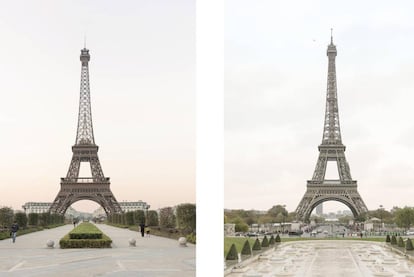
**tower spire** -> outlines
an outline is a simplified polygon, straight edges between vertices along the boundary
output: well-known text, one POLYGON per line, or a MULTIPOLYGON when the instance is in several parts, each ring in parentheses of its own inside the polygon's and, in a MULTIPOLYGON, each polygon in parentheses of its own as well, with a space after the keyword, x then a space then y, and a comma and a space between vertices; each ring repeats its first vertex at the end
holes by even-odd
POLYGON ((326 96, 326 106, 324 126, 322 145, 337 144, 335 145, 342 144, 340 128, 338 108, 337 93, 336 69, 335 60, 337 53, 336 47, 333 43, 332 32, 331 28, 331 43, 328 47, 327 51, 328 61, 327 91, 326 96))
POLYGON ((85 48, 81 50, 80 60, 81 62, 81 72, 80 95, 79 106, 78 123, 76 141, 75 145, 81 145, 88 144, 95 145, 94 139, 92 122, 91 107, 90 94, 89 75, 89 71, 88 64, 90 60, 89 50, 85 48))

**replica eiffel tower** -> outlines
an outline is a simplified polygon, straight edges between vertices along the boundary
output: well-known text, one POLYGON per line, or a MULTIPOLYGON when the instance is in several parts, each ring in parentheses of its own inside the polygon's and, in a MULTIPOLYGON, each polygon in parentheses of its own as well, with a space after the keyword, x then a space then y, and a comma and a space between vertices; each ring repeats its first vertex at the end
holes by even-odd
POLYGON ((336 47, 333 43, 332 33, 331 35, 331 42, 328 46, 327 53, 329 63, 328 66, 328 71, 326 103, 326 109, 322 142, 319 146, 319 155, 315 170, 312 179, 307 181, 307 190, 296 210, 297 218, 303 221, 307 221, 313 209, 320 204, 326 201, 338 201, 349 207, 355 218, 362 213, 369 211, 366 206, 357 190, 357 181, 352 179, 348 163, 345 157, 345 147, 342 143, 339 120, 335 60, 337 53, 336 47), (326 168, 328 161, 336 161, 339 176, 339 180, 331 180, 325 179, 326 168))
POLYGON ((91 109, 88 62, 90 61, 89 50, 85 48, 81 50, 80 60, 81 62, 81 73, 80 96, 78 120, 77 132, 75 145, 72 148, 73 155, 66 178, 61 178, 61 188, 50 208, 50 213, 64 214, 68 208, 74 203, 80 200, 91 200, 101 205, 107 214, 119 213, 123 212, 110 189, 110 178, 104 176, 98 157, 98 146, 95 144, 93 130, 91 109), (80 166, 81 162, 89 162, 92 177, 79 177, 80 166))

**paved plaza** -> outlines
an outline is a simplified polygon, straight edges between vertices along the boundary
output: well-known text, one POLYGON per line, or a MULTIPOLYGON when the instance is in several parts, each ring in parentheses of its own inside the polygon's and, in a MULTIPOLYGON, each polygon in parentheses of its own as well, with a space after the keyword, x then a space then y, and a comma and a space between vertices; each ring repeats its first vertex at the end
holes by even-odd
POLYGON ((140 233, 98 223, 99 228, 113 240, 112 248, 106 249, 60 249, 58 243, 60 239, 72 229, 74 225, 68 225, 48 230, 41 231, 17 237, 16 243, 12 243, 10 239, 0 241, 0 276, 75 276, 79 277, 86 276, 136 276, 151 277, 156 276, 177 277, 196 276, 195 246, 191 244, 186 247, 180 247, 177 240, 153 236, 142 238, 140 233), (55 249, 47 248, 46 241, 52 239, 55 243, 55 249), (136 247, 131 247, 128 242, 130 238, 136 238, 136 247))
POLYGON ((409 260, 402 255, 390 251, 380 243, 351 241, 335 241, 308 241, 284 243, 279 246, 273 251, 268 252, 257 260, 247 264, 243 267, 237 269, 233 269, 232 273, 226 275, 226 277, 275 277, 279 276, 314 277, 360 277, 383 276, 406 277, 414 277, 414 262, 409 260))

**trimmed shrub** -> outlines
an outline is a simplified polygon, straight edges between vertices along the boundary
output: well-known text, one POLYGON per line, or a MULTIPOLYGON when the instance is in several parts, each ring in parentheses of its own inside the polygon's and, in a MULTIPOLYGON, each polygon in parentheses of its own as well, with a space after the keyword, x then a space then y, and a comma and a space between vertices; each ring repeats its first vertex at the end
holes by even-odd
POLYGON ((273 235, 272 234, 269 241, 269 245, 271 245, 275 244, 275 239, 273 235))
POLYGON ((265 235, 262 241, 261 246, 262 247, 269 247, 269 242, 266 236, 265 235))
POLYGON ((252 250, 256 251, 261 250, 261 245, 259 240, 258 237, 255 241, 254 246, 253 244, 252 250))
POLYGON ((195 233, 191 233, 186 236, 187 242, 194 244, 196 244, 196 235, 195 233))
POLYGON ((227 253, 226 260, 236 260, 238 259, 238 255, 236 247, 234 243, 233 243, 230 248, 229 252, 227 253))
POLYGON ((391 245, 397 245, 397 241, 395 235, 392 235, 391 240, 391 245))
POLYGON ((71 239, 70 240, 69 235, 64 236, 59 242, 60 246, 60 248, 64 249, 65 248, 110 248, 111 246, 112 241, 110 238, 103 234, 102 239, 71 239))
POLYGON ((278 243, 282 242, 281 241, 279 234, 278 233, 275 239, 275 242, 278 243))
POLYGON ((249 241, 250 240, 246 240, 243 246, 241 253, 243 255, 251 255, 252 253, 251 247, 249 241))
POLYGON ((389 234, 387 234, 386 239, 386 243, 390 243, 391 242, 391 238, 390 238, 389 234))
POLYGON ((398 241, 398 245, 397 243, 398 247, 404 247, 405 245, 403 240, 402 237, 399 237, 398 241))
POLYGON ((23 212, 18 212, 14 214, 14 219, 17 223, 21 229, 25 229, 27 226, 28 219, 25 213, 23 212))
POLYGON ((94 225, 90 223, 86 222, 80 224, 69 233, 69 238, 72 239, 101 239, 103 233, 94 225))
POLYGON ((408 238, 405 245, 405 249, 408 251, 413 250, 414 248, 412 242, 410 238, 408 238))
POLYGON ((28 218, 28 224, 32 226, 37 226, 38 224, 39 219, 39 215, 36 213, 29 213, 28 218))
POLYGON ((112 241, 109 237, 104 234, 94 225, 88 222, 84 222, 78 226, 69 233, 62 238, 59 242, 61 248, 110 248, 112 241))

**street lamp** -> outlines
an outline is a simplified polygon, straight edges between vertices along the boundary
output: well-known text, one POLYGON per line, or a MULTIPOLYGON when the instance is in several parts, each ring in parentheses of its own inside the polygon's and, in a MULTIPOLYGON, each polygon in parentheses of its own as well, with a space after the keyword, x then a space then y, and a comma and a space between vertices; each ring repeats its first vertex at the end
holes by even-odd
POLYGON ((284 229, 285 217, 285 212, 286 208, 285 210, 286 205, 282 205, 283 209, 282 214, 282 234, 284 233, 284 229))
POLYGON ((384 208, 383 210, 383 205, 378 206, 380 207, 380 221, 381 219, 380 233, 382 231, 383 223, 383 212, 384 208))

